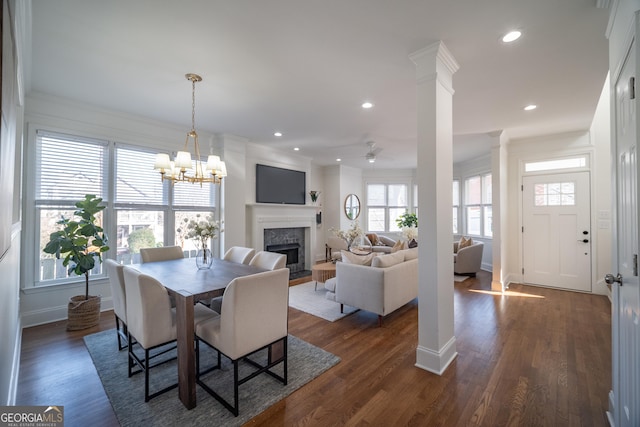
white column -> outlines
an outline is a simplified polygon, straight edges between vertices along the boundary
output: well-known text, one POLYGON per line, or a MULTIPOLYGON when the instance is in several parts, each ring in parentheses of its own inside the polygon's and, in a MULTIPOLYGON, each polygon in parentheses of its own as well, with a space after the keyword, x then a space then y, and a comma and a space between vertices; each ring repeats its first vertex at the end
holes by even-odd
POLYGON ((506 223, 507 213, 506 209, 507 203, 507 167, 508 163, 507 152, 507 146, 509 139, 503 130, 497 136, 497 141, 492 147, 492 223, 493 227, 492 246, 492 280, 491 287, 492 291, 503 292, 506 288, 506 274, 505 270, 506 266, 507 253, 506 240, 502 236, 507 236, 506 223))
POLYGON ((452 152, 452 76, 460 67, 443 43, 440 41, 410 55, 410 59, 417 65, 417 118, 418 128, 417 173, 419 209, 419 242, 418 293, 419 297, 418 341, 416 366, 431 372, 441 375, 457 355, 454 332, 453 275, 452 188, 453 165, 452 152))

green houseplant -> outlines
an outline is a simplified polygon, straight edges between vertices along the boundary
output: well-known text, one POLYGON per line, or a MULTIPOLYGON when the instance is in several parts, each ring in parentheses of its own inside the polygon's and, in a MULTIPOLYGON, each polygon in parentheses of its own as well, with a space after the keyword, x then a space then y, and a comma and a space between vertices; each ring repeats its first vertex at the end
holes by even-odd
POLYGON ((397 222, 398 227, 402 228, 407 227, 413 227, 417 228, 418 226, 418 219, 416 214, 414 213, 405 212, 396 219, 396 224, 397 222))
POLYGON ((405 212, 396 219, 397 226, 402 229, 402 233, 407 239, 409 248, 417 247, 418 225, 418 219, 416 214, 414 213, 405 212))
POLYGON ((84 199, 75 203, 77 209, 74 213, 73 218, 62 217, 57 223, 61 229, 50 234, 50 239, 43 251, 50 254, 54 254, 58 259, 63 258, 63 266, 67 267, 68 275, 74 274, 78 276, 85 275, 85 295, 71 297, 68 307, 68 330, 84 329, 98 324, 100 311, 100 296, 89 296, 89 272, 96 266, 96 261, 102 262, 102 253, 108 250, 107 239, 102 227, 97 223, 96 214, 103 210, 105 206, 100 206, 102 199, 88 193, 84 199))

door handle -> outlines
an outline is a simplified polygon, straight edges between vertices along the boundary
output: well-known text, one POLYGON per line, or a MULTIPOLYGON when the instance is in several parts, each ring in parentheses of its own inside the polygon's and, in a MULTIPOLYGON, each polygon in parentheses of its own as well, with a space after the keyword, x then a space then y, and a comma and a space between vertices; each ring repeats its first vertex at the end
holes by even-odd
POLYGON ((608 284, 619 283, 622 287, 622 278, 621 274, 617 274, 617 276, 613 276, 612 274, 606 274, 605 277, 605 282, 608 284))
POLYGON ((579 240, 581 239, 577 240, 579 242, 586 243, 590 242, 588 241, 590 240, 586 239, 579 240))

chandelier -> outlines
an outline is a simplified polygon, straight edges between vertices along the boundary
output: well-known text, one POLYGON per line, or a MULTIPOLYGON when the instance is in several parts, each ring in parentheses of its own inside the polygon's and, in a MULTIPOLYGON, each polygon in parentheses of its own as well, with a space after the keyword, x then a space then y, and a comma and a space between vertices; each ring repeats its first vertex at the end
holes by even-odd
POLYGON ((167 153, 157 153, 154 168, 160 172, 162 180, 168 180, 173 183, 178 182, 203 183, 212 183, 217 184, 222 182, 222 178, 227 176, 225 161, 221 161, 219 156, 213 155, 209 155, 205 164, 201 159, 200 150, 198 140, 198 136, 195 130, 195 83, 203 80, 198 74, 189 73, 185 75, 186 79, 192 82, 192 125, 191 129, 187 134, 185 142, 182 151, 178 151, 173 162, 167 153), (190 139, 194 140, 194 148, 195 162, 192 162, 191 154, 188 149, 190 139))

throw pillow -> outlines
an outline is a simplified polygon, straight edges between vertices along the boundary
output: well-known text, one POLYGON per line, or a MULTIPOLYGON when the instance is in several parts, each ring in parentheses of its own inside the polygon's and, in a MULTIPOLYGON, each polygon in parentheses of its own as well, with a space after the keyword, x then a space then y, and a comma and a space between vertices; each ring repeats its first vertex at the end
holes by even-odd
POLYGON ((391 249, 391 253, 394 253, 398 251, 403 249, 403 242, 399 240, 393 245, 393 246, 391 249))
POLYGON ((393 247, 396 242, 396 241, 386 236, 382 235, 378 236, 378 238, 381 245, 392 247, 393 247))
POLYGON ((370 233, 366 234, 366 236, 369 240, 371 244, 371 245, 376 246, 380 245, 378 237, 376 233, 370 233))
POLYGON ((399 253, 403 253, 404 255, 404 260, 407 261, 415 259, 419 258, 418 257, 418 250, 417 248, 414 248, 410 249, 405 249, 401 251, 397 252, 399 253))
POLYGON ((473 242, 471 238, 465 238, 463 235, 460 239, 458 246, 458 251, 463 248, 471 246, 473 243, 473 242))
POLYGON ((342 262, 353 264, 361 265, 370 266, 373 258, 375 257, 374 252, 367 255, 361 256, 363 255, 357 255, 347 251, 341 250, 342 258, 342 262))
POLYGON ((397 252, 389 254, 381 255, 378 256, 373 259, 371 265, 373 267, 386 268, 403 262, 405 257, 404 253, 402 252, 397 252))

